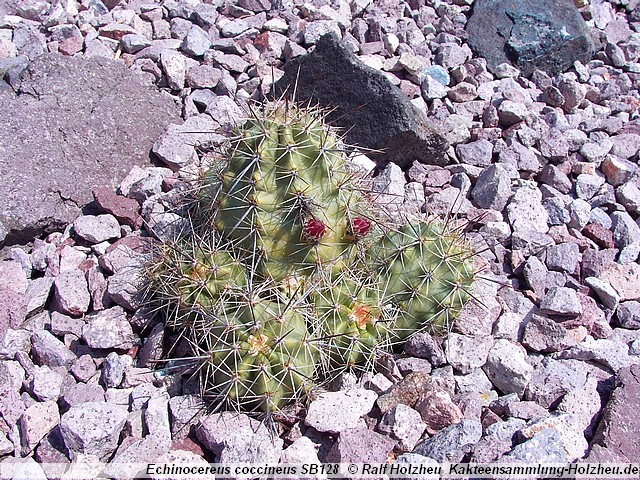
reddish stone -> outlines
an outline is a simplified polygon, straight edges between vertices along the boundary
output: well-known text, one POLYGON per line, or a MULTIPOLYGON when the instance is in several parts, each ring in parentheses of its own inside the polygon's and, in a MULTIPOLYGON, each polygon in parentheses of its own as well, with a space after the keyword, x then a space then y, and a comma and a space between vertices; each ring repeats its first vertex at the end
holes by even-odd
POLYGON ((64 40, 60 43, 58 47, 58 51, 64 55, 71 56, 79 52, 81 52, 84 44, 84 41, 82 37, 71 37, 64 40))
POLYGON ((24 293, 17 292, 5 286, 0 286, 0 334, 7 330, 7 328, 19 329, 26 317, 27 309, 26 299, 24 293))
POLYGON ((195 441, 190 438, 186 437, 181 439, 173 439, 172 444, 171 451, 179 450, 188 451, 197 455, 204 457, 205 453, 201 445, 195 441))
POLYGON ((640 428, 640 416, 632 413, 640 410, 640 365, 635 365, 618 370, 616 376, 615 389, 604 409, 602 418, 591 444, 591 452, 586 461, 590 463, 607 462, 623 463, 636 461, 640 456, 640 435, 636 435, 640 428))
POLYGON ((326 461, 333 463, 386 463, 396 443, 388 437, 367 429, 361 428, 351 428, 341 432, 338 439, 327 455, 326 461))
POLYGON ((601 225, 596 223, 588 223, 581 232, 585 235, 584 236, 596 243, 600 247, 605 249, 614 247, 613 233, 609 230, 605 228, 601 225))
POLYGON ((107 187, 99 187, 92 190, 95 202, 100 209, 105 212, 113 215, 120 222, 130 226, 135 229, 139 229, 142 224, 142 220, 139 214, 140 206, 137 201, 117 194, 107 187))

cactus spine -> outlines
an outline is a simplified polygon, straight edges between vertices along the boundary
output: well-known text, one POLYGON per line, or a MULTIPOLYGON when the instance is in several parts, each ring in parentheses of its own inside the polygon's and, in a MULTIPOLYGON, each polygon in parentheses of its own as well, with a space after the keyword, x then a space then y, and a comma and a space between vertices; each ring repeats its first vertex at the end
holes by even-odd
POLYGON ((185 335, 199 361, 204 395, 240 410, 272 412, 304 396, 314 387, 350 368, 372 368, 379 350, 388 350, 418 330, 445 331, 466 301, 476 272, 468 244, 439 221, 419 221, 398 227, 381 220, 364 191, 362 180, 349 166, 339 136, 323 122, 322 112, 279 102, 253 114, 236 132, 222 156, 224 167, 212 167, 202 176, 190 214, 193 230, 161 246, 148 270, 150 300, 164 312, 166 325, 185 335))

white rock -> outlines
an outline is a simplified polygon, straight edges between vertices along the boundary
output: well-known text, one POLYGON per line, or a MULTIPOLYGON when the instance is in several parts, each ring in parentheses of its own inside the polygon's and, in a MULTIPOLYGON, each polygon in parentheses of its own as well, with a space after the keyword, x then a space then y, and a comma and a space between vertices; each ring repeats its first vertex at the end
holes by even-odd
POLYGON ((56 278, 54 282, 54 292, 56 305, 60 308, 62 312, 74 316, 78 316, 83 314, 88 310, 91 299, 86 279, 82 271, 75 269, 62 272, 56 278))
POLYGON ((360 417, 370 412, 378 396, 375 392, 369 390, 359 389, 336 392, 328 392, 320 394, 310 405, 305 419, 305 423, 310 426, 321 432, 338 433, 346 429, 359 426, 360 417))
POLYGON ((106 459, 114 452, 118 445, 120 434, 126 422, 128 412, 124 409, 104 402, 88 402, 71 407, 62 417, 60 421, 60 432, 69 451, 72 461, 80 454, 94 455, 101 459, 106 459))
POLYGON ((516 393, 521 397, 533 373, 533 367, 526 362, 526 350, 521 346, 504 339, 499 339, 494 344, 489 353, 486 364, 483 368, 488 377, 497 388, 504 393, 516 393))
POLYGON ((89 347, 101 349, 129 349, 133 344, 134 337, 131 325, 127 319, 122 307, 114 307, 109 309, 101 311, 86 317, 86 324, 83 328, 83 338, 89 347))
POLYGON ((76 235, 90 243, 95 244, 120 237, 120 226, 116 218, 110 214, 96 215, 98 216, 88 215, 80 216, 74 221, 73 226, 76 235))

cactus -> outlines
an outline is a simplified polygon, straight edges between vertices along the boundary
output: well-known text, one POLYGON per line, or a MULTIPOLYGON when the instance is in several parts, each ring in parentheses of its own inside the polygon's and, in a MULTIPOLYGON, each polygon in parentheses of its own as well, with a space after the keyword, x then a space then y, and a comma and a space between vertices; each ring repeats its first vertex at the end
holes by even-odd
POLYGON ((199 364, 203 395, 239 410, 273 412, 308 395, 311 390, 350 368, 373 369, 379 351, 389 351, 418 330, 446 331, 468 298, 476 271, 469 246, 442 222, 421 220, 405 225, 382 221, 365 191, 361 177, 350 168, 339 136, 323 122, 322 112, 281 102, 254 113, 237 131, 220 157, 223 162, 207 169, 195 191, 190 216, 192 230, 160 246, 148 269, 148 297, 164 315, 166 324, 187 339, 199 364))

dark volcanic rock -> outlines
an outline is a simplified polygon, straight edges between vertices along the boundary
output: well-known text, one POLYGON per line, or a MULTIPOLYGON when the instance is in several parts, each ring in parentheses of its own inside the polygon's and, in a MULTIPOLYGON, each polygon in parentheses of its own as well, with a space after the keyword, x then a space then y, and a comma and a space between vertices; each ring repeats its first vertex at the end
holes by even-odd
POLYGON ((311 102, 333 109, 328 118, 330 122, 345 128, 347 141, 358 146, 382 150, 381 154, 371 156, 384 162, 395 162, 405 169, 416 160, 422 163, 441 165, 445 163, 445 153, 448 147, 447 142, 427 118, 412 105, 404 93, 396 87, 380 72, 367 66, 346 48, 334 34, 327 34, 320 39, 313 52, 290 61, 285 67, 285 74, 276 85, 276 93, 286 92, 295 93, 298 100, 311 102))
POLYGON ((640 410, 640 364, 618 370, 616 377, 616 387, 609 401, 604 409, 602 418, 591 444, 591 451, 586 461, 590 463, 605 462, 614 462, 619 463, 636 461, 640 456, 640 436, 636 434, 640 429, 640 417, 632 412, 640 410))
POLYGON ((121 64, 98 58, 87 60, 51 54, 41 56, 32 62, 23 75, 20 96, 0 92, 0 111, 11 112, 11 121, 0 123, 0 241, 9 244, 32 240, 34 236, 63 227, 79 215, 81 208, 92 200, 92 187, 115 187, 134 165, 147 166, 151 147, 166 125, 179 120, 181 110, 170 97, 143 83, 143 79, 121 64))
POLYGON ((506 2, 498 0, 477 0, 474 5, 474 11, 466 26, 469 37, 469 45, 478 53, 487 59, 488 67, 492 70, 502 63, 512 61, 527 77, 536 69, 545 71, 552 76, 564 71, 573 65, 577 59, 586 64, 591 58, 594 48, 585 23, 572 0, 519 0, 506 2))

